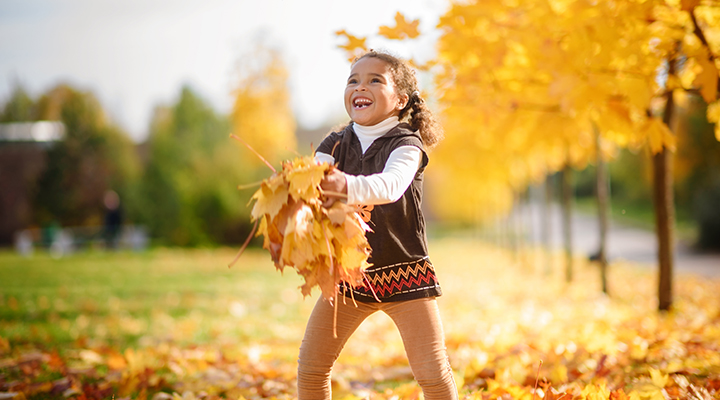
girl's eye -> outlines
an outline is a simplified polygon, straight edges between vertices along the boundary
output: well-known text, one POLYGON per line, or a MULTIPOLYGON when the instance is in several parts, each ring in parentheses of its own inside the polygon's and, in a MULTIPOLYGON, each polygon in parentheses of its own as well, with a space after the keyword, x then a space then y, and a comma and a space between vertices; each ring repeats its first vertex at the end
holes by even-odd
POLYGON ((354 79, 349 79, 351 80, 348 80, 347 84, 354 84, 358 82, 354 79))
POLYGON ((370 81, 373 83, 379 83, 381 82, 380 79, 376 78, 374 78, 370 81))

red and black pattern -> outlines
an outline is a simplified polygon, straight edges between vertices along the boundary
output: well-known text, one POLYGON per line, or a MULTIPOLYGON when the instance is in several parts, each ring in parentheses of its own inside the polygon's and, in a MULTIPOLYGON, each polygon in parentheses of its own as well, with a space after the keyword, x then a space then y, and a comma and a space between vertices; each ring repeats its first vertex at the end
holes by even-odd
POLYGON ((353 296, 362 301, 376 301, 375 296, 382 301, 395 301, 413 298, 439 296, 441 293, 434 267, 427 257, 416 261, 384 266, 376 268, 372 267, 365 271, 366 277, 365 286, 353 289, 353 296), (372 291, 368 285, 372 285, 372 291))

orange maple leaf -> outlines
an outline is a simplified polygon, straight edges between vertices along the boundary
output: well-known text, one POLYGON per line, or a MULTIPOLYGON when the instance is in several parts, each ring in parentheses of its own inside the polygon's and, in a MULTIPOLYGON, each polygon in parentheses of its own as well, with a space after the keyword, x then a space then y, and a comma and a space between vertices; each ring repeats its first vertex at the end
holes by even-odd
POLYGON ((347 40, 347 44, 339 44, 338 47, 344 50, 349 53, 354 53, 359 50, 366 51, 367 47, 365 46, 365 42, 366 38, 362 37, 358 37, 350 34, 344 29, 336 32, 335 33, 336 36, 344 36, 347 40))
POLYGON ((378 34, 389 39, 400 40, 408 38, 411 39, 418 37, 420 33, 418 29, 419 19, 414 20, 409 22, 405 19, 404 15, 399 12, 395 14, 396 27, 380 26, 378 34))

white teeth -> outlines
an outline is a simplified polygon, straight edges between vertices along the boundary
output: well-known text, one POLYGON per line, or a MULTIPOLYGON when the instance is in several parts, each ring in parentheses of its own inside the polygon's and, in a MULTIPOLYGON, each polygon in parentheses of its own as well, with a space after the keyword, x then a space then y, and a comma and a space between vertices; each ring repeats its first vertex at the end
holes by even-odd
POLYGON ((358 98, 353 101, 353 105, 358 108, 363 108, 368 106, 372 104, 372 102, 370 99, 364 98, 360 97, 362 98, 358 98))

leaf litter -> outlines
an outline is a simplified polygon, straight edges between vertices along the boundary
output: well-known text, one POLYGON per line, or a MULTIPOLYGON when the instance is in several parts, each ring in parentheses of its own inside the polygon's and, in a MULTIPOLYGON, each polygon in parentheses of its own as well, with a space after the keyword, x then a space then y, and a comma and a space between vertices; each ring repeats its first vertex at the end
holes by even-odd
MULTIPOLYGON (((431 240, 431 251, 438 265, 446 295, 439 298, 449 355, 463 399, 573 400, 578 399, 640 400, 683 399, 720 399, 720 280, 684 275, 677 276, 675 308, 671 313, 656 312, 654 269, 620 261, 611 264, 611 298, 600 294, 597 266, 579 259, 574 283, 563 283, 560 256, 556 256, 557 271, 549 275, 541 272, 539 251, 516 256, 502 249, 464 239, 431 240)), ((227 288, 222 300, 211 301, 202 315, 192 314, 182 318, 161 314, 128 330, 146 329, 146 339, 135 346, 116 345, 92 337, 94 318, 80 324, 89 330, 74 342, 60 347, 40 339, 29 342, 5 332, 0 339, 0 393, 4 398, 133 399, 293 399, 296 392, 296 352, 310 307, 308 303, 293 322, 273 322, 278 326, 255 336, 250 333, 228 333, 238 324, 255 324, 253 317, 270 323, 275 313, 250 306, 259 292, 237 293, 227 288), (206 340, 195 339, 203 331, 217 332, 206 340), (212 315, 212 306, 234 311, 212 315)), ((333 384, 337 399, 418 399, 421 393, 407 366, 401 341, 391 321, 379 315, 369 318, 348 343, 333 373, 333 384)), ((267 302, 309 303, 291 295, 291 286, 268 297, 267 302)), ((205 262, 219 267, 227 252, 204 258, 205 262)), ((129 298, 114 300, 118 313, 133 302, 129 298)), ((187 251, 166 255, 185 259, 187 251)), ((0 306, 7 307, 13 303, 5 296, 0 306)), ((126 329, 115 320, 111 329, 126 329)))

